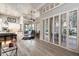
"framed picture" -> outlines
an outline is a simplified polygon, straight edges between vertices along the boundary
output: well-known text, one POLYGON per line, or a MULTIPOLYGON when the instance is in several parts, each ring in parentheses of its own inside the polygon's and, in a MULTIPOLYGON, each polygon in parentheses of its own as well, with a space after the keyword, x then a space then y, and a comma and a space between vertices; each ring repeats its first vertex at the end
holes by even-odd
POLYGON ((9 22, 16 23, 16 18, 12 18, 8 17, 7 20, 9 22))

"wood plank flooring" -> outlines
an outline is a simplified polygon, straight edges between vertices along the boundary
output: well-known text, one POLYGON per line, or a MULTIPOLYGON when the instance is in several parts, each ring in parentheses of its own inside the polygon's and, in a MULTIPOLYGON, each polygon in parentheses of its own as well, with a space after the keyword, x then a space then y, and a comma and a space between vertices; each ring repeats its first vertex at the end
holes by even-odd
POLYGON ((67 50, 56 46, 52 44, 50 44, 46 42, 39 40, 34 39, 32 40, 24 40, 18 39, 18 44, 17 42, 18 48, 18 56, 79 56, 79 54, 71 52, 67 50))

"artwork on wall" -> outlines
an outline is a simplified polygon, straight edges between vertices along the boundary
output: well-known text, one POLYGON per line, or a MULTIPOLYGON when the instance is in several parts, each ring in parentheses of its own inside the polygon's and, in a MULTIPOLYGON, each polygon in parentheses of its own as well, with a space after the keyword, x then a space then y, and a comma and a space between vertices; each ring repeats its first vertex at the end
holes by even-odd
POLYGON ((16 18, 7 17, 7 21, 9 22, 16 23, 16 18))

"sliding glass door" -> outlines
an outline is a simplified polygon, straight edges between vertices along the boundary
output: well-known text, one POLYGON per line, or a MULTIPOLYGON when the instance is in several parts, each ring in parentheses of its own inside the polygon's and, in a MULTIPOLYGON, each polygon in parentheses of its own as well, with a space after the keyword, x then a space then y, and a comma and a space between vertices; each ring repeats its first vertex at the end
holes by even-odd
POLYGON ((66 20, 67 16, 66 18, 67 14, 65 13, 63 14, 61 14, 61 46, 66 47, 67 43, 67 18, 66 20))
POLYGON ((76 10, 69 12, 69 48, 76 49, 77 47, 77 10, 76 10))
POLYGON ((59 16, 55 16, 54 19, 54 42, 55 44, 59 44, 59 16))

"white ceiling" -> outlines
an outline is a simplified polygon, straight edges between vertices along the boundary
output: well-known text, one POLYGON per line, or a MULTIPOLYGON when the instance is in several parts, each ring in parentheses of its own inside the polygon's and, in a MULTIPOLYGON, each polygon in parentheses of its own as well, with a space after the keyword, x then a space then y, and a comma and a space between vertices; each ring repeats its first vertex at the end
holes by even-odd
MULTIPOLYGON (((29 15, 31 10, 35 10, 38 9, 43 3, 7 3, 5 4, 5 3, 3 4, 3 3, 2 4, 0 3, 0 15, 1 13, 6 15, 7 14, 7 15, 11 15, 11 16, 24 16, 27 17, 25 18, 25 21, 28 24, 28 23, 32 23, 33 21, 32 20, 29 20, 30 17, 32 16, 29 15), (28 18, 27 20, 26 18, 28 18), (29 15, 29 16, 28 15, 29 15), (30 16, 30 17, 29 17, 30 16)), ((36 14, 36 16, 39 15, 39 12, 37 11, 38 13, 36 14)), ((36 18, 36 17, 33 17, 36 18)))
POLYGON ((0 13, 8 14, 16 16, 25 15, 29 13, 32 9, 38 9, 41 4, 42 6, 42 3, 8 3, 4 4, 0 4, 0 13))

